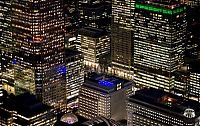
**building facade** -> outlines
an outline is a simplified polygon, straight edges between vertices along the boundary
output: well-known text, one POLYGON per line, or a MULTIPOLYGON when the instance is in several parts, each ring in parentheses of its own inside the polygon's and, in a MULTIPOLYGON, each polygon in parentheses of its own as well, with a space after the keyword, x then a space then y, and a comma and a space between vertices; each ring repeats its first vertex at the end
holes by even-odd
POLYGON ((13 46, 11 34, 11 4, 9 0, 5 0, 0 2, 0 68, 0 77, 1 81, 0 88, 0 98, 2 94, 1 92, 1 88, 3 88, 3 85, 6 84, 13 85, 14 75, 14 71, 12 63, 13 53, 13 46), (9 82, 9 83, 6 82, 10 81, 9 82))
POLYGON ((109 119, 111 118, 115 120, 119 120, 124 119, 126 118, 125 101, 127 97, 128 96, 133 93, 132 90, 132 82, 122 79, 104 75, 102 74, 92 73, 88 75, 88 80, 87 78, 82 86, 81 85, 79 100, 79 114, 84 117, 90 119, 94 118, 95 117, 101 116, 105 117, 109 119))
POLYGON ((183 98, 160 90, 151 88, 149 89, 145 88, 135 92, 135 94, 128 99, 127 106, 127 126, 136 126, 140 125, 157 126, 175 125, 180 126, 190 126, 188 125, 194 126, 198 126, 199 124, 199 103, 195 101, 183 98))
POLYGON ((132 22, 132 12, 134 9, 133 7, 135 3, 136 2, 131 0, 125 1, 117 0, 113 0, 112 3, 112 18, 111 35, 111 58, 113 67, 115 70, 115 68, 119 70, 119 71, 128 70, 132 71, 133 69, 132 70, 133 63, 132 65, 133 51, 133 36, 132 27, 133 29, 132 22))
POLYGON ((200 57, 199 49, 200 45, 199 47, 200 31, 200 25, 199 20, 200 22, 200 16, 198 14, 200 11, 200 7, 198 6, 195 7, 187 6, 187 19, 186 17, 187 21, 187 39, 185 49, 186 49, 185 54, 185 55, 191 59, 199 59, 200 57))
POLYGON ((66 93, 67 103, 67 107, 70 108, 77 108, 78 106, 78 102, 79 90, 84 81, 84 64, 83 53, 81 53, 81 52, 69 49, 67 49, 65 50, 66 60, 66 89, 67 95, 66 93))
POLYGON ((78 0, 64 0, 64 6, 65 22, 65 47, 68 48, 76 49, 77 47, 76 39, 77 39, 78 32, 80 19, 79 16, 78 4, 78 0))
POLYGON ((110 31, 111 19, 111 0, 78 0, 78 6, 80 13, 80 27, 93 27, 103 29, 107 31, 110 31))
POLYGON ((15 64, 15 69, 14 73, 15 79, 14 85, 16 94, 20 94, 25 92, 29 92, 36 95, 38 99, 49 105, 57 106, 59 108, 65 100, 65 81, 66 67, 64 61, 64 34, 63 30, 64 26, 63 5, 62 0, 45 0, 41 1, 35 0, 14 0, 12 3, 12 14, 11 18, 12 30, 12 38, 14 43, 15 53, 15 57, 13 60, 13 64, 15 64))
POLYGON ((92 68, 96 70, 99 68, 99 62, 100 58, 104 55, 106 55, 110 53, 110 36, 105 30, 101 29, 94 28, 90 27, 86 27, 79 30, 78 41, 80 41, 81 46, 80 50, 83 52, 84 58, 84 63, 87 67, 92 68))
POLYGON ((186 37, 186 28, 187 24, 186 19, 186 7, 178 2, 173 2, 169 3, 152 1, 138 1, 135 3, 134 18, 133 20, 134 24, 134 70, 136 85, 141 86, 145 86, 164 89, 164 90, 169 91, 174 89, 174 78, 173 72, 179 69, 179 68, 183 63, 183 56, 184 48, 186 37))

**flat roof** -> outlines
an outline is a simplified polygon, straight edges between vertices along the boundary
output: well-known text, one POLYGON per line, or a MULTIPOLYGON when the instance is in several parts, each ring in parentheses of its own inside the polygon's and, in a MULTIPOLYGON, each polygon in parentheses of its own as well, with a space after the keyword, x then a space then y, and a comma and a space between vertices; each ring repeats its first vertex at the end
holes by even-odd
POLYGON ((65 48, 65 54, 66 58, 72 57, 78 55, 83 54, 83 53, 77 50, 65 48))
POLYGON ((193 60, 195 61, 191 61, 189 64, 190 72, 199 73, 200 73, 200 60, 193 60))
POLYGON ((89 37, 96 38, 102 37, 103 36, 107 34, 107 32, 105 30, 91 27, 84 27, 86 28, 82 28, 79 30, 79 34, 82 35, 89 37))
POLYGON ((99 73, 97 73, 93 72, 88 75, 88 78, 85 79, 84 87, 85 86, 89 86, 89 87, 94 89, 97 90, 107 93, 109 93, 117 91, 117 85, 120 84, 121 84, 121 88, 127 87, 132 85, 132 82, 127 80, 123 79, 113 76, 103 74, 99 73))
POLYGON ((5 99, 4 104, 0 106, 1 107, 8 110, 12 110, 17 111, 17 113, 26 117, 28 117, 28 118, 44 112, 51 109, 52 108, 44 104, 36 99, 35 95, 31 95, 31 94, 26 93, 21 95, 15 96, 9 96, 9 97, 5 99))
POLYGON ((183 116, 185 109, 189 108, 194 110, 197 117, 197 114, 199 117, 200 113, 200 103, 196 101, 188 99, 175 95, 171 93, 166 92, 162 90, 151 88, 145 88, 140 90, 139 90, 135 92, 135 95, 130 96, 129 99, 130 103, 131 101, 135 102, 135 100, 140 101, 146 103, 151 105, 149 106, 156 106, 160 108, 162 108, 162 110, 167 110, 164 112, 174 112, 183 116))
POLYGON ((8 119, 12 117, 11 115, 12 114, 0 108, 0 118, 3 119, 1 118, 6 119, 8 119))
POLYGON ((135 8, 138 9, 150 11, 154 12, 158 12, 159 13, 171 15, 179 13, 186 11, 186 6, 185 6, 179 2, 178 2, 174 0, 161 0, 163 1, 157 0, 139 0, 141 1, 137 1, 135 4, 135 8))

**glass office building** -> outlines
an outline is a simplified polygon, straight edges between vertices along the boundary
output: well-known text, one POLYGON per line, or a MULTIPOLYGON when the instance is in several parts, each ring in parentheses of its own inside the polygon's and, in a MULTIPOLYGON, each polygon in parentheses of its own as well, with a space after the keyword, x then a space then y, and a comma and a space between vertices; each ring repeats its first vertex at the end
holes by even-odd
POLYGON ((113 67, 117 69, 117 68, 122 70, 126 69, 127 70, 134 70, 132 69, 133 49, 133 31, 132 33, 133 28, 132 23, 132 19, 135 2, 136 1, 129 0, 125 1, 117 0, 113 0, 112 3, 112 14, 111 37, 111 58, 113 67))
POLYGON ((137 1, 133 7, 135 8, 133 21, 134 23, 134 59, 135 79, 136 85, 141 86, 145 86, 163 89, 167 91, 172 91, 174 88, 174 77, 173 73, 183 64, 183 59, 184 45, 186 38, 186 25, 187 27, 186 18, 186 7, 178 2, 172 2, 174 1, 169 2, 147 1, 137 1))
POLYGON ((11 4, 9 0, 3 0, 5 1, 0 1, 0 68, 0 78, 1 82, 0 83, 0 98, 2 94, 1 89, 2 88, 6 85, 13 86, 14 80, 14 71, 12 63, 13 53, 13 46, 11 34, 11 24, 10 26, 11 20, 11 4))
POLYGON ((38 99, 49 105, 51 105, 59 107, 65 99, 65 85, 66 67, 64 61, 64 33, 63 29, 64 27, 63 4, 62 0, 14 0, 12 3, 12 18, 11 22, 12 26, 12 38, 14 43, 15 53, 15 58, 13 58, 13 64, 15 64, 14 79, 15 77, 15 88, 16 94, 20 94, 25 92, 29 92, 36 95, 38 99))
POLYGON ((66 93, 67 107, 70 108, 77 108, 78 106, 78 102, 79 90, 81 86, 84 82, 84 64, 83 53, 78 51, 69 49, 65 49, 66 61, 66 93))

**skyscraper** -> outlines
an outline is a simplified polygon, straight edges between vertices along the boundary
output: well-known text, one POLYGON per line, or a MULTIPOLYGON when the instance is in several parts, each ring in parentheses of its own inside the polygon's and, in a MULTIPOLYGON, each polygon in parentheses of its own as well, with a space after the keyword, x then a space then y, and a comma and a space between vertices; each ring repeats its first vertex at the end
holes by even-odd
POLYGON ((80 18, 79 18, 78 1, 79 0, 64 0, 64 6, 65 22, 65 47, 70 48, 76 49, 76 42, 78 31, 80 18))
POLYGON ((189 6, 187 8, 187 34, 186 49, 185 53, 188 58, 193 59, 200 59, 200 46, 199 42, 200 38, 200 22, 199 24, 200 18, 200 14, 199 16, 200 10, 200 6, 193 7, 189 6))
POLYGON ((73 108, 78 107, 78 99, 80 86, 83 84, 84 80, 84 68, 83 53, 75 50, 69 49, 65 49, 66 61, 66 88, 67 106, 69 108, 73 108))
POLYGON ((134 59, 135 79, 136 85, 145 86, 163 89, 167 91, 172 91, 174 88, 174 77, 173 73, 183 64, 183 57, 184 45, 186 38, 186 25, 187 27, 186 18, 186 7, 180 3, 175 1, 136 1, 134 8, 135 8, 134 13, 134 20, 133 18, 134 26, 134 59))
POLYGON ((12 63, 13 53, 13 46, 11 34, 11 4, 9 0, 3 0, 5 1, 0 1, 0 68, 0 81, 1 79, 0 86, 0 98, 1 96, 1 89, 2 85, 1 84, 5 85, 9 85, 13 86, 14 80, 14 71, 12 63))
POLYGON ((106 31, 110 31, 111 17, 111 0, 78 0, 78 5, 80 13, 80 27, 93 27, 108 30, 106 31))
POLYGON ((133 31, 132 20, 134 7, 135 1, 131 0, 121 1, 123 0, 112 0, 112 15, 111 34, 111 58, 113 69, 115 74, 121 74, 122 77, 127 76, 126 74, 130 72, 128 71, 133 71, 133 61, 132 63, 133 57, 133 34, 132 29, 133 31))
POLYGON ((63 28, 64 24, 63 7, 63 0, 44 0, 40 1, 36 0, 14 0, 12 3, 12 38, 15 46, 14 47, 15 57, 13 60, 13 64, 15 64, 15 69, 14 73, 15 79, 15 86, 16 94, 20 94, 26 92, 36 94, 37 98, 47 104, 59 107, 61 103, 65 101, 65 83, 66 69, 64 61, 64 39, 63 28))

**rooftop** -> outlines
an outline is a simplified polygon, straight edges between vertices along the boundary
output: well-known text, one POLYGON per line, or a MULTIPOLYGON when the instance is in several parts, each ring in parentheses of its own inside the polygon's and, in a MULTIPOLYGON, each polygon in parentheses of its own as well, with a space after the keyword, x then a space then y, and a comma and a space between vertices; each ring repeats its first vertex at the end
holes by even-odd
POLYGON ((82 28, 79 30, 79 34, 82 35, 89 37, 96 38, 102 37, 103 36, 107 34, 107 32, 105 30, 101 29, 94 28, 90 27, 84 27, 86 28, 82 28))
POLYGON ((136 2, 135 7, 136 9, 140 9, 154 12, 158 12, 159 13, 171 15, 179 13, 186 11, 186 6, 185 6, 179 2, 178 2, 174 0, 161 0, 163 1, 157 0, 143 0, 145 1, 140 0, 136 2))
POLYGON ((65 54, 66 58, 72 57, 78 55, 83 54, 83 53, 77 50, 71 49, 66 48, 65 50, 65 54))
POLYGON ((141 103, 149 104, 149 108, 150 107, 156 106, 160 108, 159 112, 160 111, 164 111, 168 113, 172 114, 172 113, 177 115, 183 116, 184 111, 189 108, 194 110, 197 116, 199 116, 200 114, 200 103, 197 102, 192 100, 183 98, 184 97, 177 96, 171 93, 168 93, 162 90, 150 88, 144 88, 146 89, 142 89, 135 92, 135 95, 132 95, 129 99, 130 103, 132 101, 136 102, 141 101, 140 103, 143 104, 141 103))
POLYGON ((27 93, 27 94, 20 95, 16 96, 9 96, 9 97, 5 99, 4 103, 1 107, 8 110, 13 110, 17 111, 17 113, 24 116, 28 118, 44 112, 50 109, 50 107, 38 101, 35 96, 27 93))
POLYGON ((12 114, 0 108, 0 118, 3 119, 8 119, 12 117, 11 115, 12 114))
POLYGON ((195 61, 191 61, 189 64, 189 66, 190 72, 199 73, 200 73, 200 60, 193 60, 195 61))
POLYGON ((91 87, 89 88, 95 88, 93 89, 98 90, 106 93, 110 93, 116 91, 117 91, 117 88, 120 84, 121 86, 121 88, 119 89, 129 86, 133 85, 131 84, 133 83, 127 80, 116 77, 103 74, 99 73, 96 73, 94 72, 89 74, 88 78, 86 78, 84 85, 87 86, 91 87))

